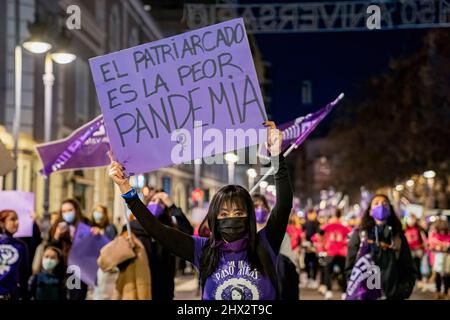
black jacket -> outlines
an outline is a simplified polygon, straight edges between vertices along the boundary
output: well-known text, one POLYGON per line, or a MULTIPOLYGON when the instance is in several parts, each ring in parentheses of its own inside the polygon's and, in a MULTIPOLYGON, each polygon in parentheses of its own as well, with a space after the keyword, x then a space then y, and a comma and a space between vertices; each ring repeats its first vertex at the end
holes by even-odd
MULTIPOLYGON (((380 269, 381 273, 381 287, 387 299, 407 299, 411 294, 414 287, 417 272, 414 265, 409 247, 402 230, 398 235, 393 235, 391 230, 387 227, 379 227, 378 232, 378 241, 388 243, 394 242, 399 249, 382 249, 374 243, 370 245, 370 250, 374 261, 380 269)), ((348 244, 348 250, 345 268, 347 280, 350 276, 357 257, 360 245, 360 230, 356 229, 351 235, 348 244)), ((375 230, 368 230, 368 240, 376 241, 375 230)))
MULTIPOLYGON (((175 256, 158 241, 154 239, 148 234, 137 220, 135 220, 130 223, 131 230, 144 245, 148 257, 152 280, 152 299, 157 301, 166 300, 171 300, 174 298, 175 256)), ((192 236, 193 229, 185 215, 183 213, 181 209, 173 205, 168 209, 166 213, 158 218, 161 223, 167 226, 173 226, 173 223, 171 219, 172 216, 176 218, 176 225, 177 229, 192 236)))
MULTIPOLYGON (((141 201, 137 195, 125 199, 129 208, 146 231, 170 252, 189 262, 194 263, 195 243, 193 237, 172 227, 164 226, 160 219, 155 218, 141 201)), ((268 242, 275 254, 279 254, 280 246, 285 234, 292 205, 292 189, 287 168, 284 157, 280 154, 279 158, 279 168, 275 175, 275 182, 277 197, 277 201, 275 207, 273 208, 265 229, 268 242)), ((278 286, 278 279, 270 279, 276 289, 278 286)), ((273 271, 272 275, 275 275, 275 265, 272 265, 273 271)), ((155 280, 152 276, 152 282, 155 280)), ((156 292, 153 292, 153 298, 156 292)))

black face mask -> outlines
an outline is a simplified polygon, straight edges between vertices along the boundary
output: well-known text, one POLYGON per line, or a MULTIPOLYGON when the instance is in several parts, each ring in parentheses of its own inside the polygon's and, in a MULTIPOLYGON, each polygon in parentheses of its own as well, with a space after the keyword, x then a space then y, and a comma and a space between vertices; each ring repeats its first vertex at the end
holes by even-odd
POLYGON ((232 242, 240 239, 244 237, 248 232, 247 217, 240 217, 236 218, 226 218, 217 220, 218 226, 218 230, 224 240, 228 242, 232 242))

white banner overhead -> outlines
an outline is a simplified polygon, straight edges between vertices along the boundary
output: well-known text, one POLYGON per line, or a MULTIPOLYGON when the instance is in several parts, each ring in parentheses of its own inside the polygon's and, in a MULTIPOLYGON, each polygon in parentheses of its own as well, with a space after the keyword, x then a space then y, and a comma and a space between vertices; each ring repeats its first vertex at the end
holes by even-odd
POLYGON ((293 33, 316 32, 365 31, 376 29, 384 30, 405 29, 450 27, 450 0, 406 0, 402 1, 384 0, 365 1, 358 0, 356 1, 331 1, 315 2, 246 4, 228 3, 207 4, 199 3, 186 3, 184 9, 184 18, 189 28, 194 29, 221 22, 238 17, 244 17, 247 33, 293 33))

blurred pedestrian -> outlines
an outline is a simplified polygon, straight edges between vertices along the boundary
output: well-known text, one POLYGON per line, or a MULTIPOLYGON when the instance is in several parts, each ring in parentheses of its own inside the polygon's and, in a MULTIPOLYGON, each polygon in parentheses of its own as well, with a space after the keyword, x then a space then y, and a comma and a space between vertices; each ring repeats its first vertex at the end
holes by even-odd
POLYGON ((18 231, 19 225, 19 221, 17 213, 13 210, 2 210, 0 213, 0 300, 28 300, 28 291, 27 280, 29 276, 28 249, 25 243, 19 239, 12 237, 18 231))
POLYGON ((64 279, 65 275, 65 268, 62 251, 60 249, 53 246, 47 246, 44 250, 41 262, 41 269, 38 273, 31 276, 29 280, 29 291, 31 299, 36 300, 65 300, 66 297, 65 292, 65 288, 66 288, 64 279))
POLYGON ((109 220, 108 211, 106 207, 101 205, 97 205, 92 213, 92 225, 91 232, 95 235, 104 235, 111 240, 117 236, 117 230, 115 226, 109 220))
POLYGON ((425 232, 419 225, 418 220, 413 213, 409 213, 406 220, 405 235, 406 238, 411 251, 417 272, 418 277, 418 281, 420 282, 419 286, 421 286, 422 276, 421 268, 422 260, 424 257, 424 252, 427 240, 425 232))
POLYGON ((336 275, 338 280, 339 285, 343 293, 343 298, 345 298, 346 285, 345 268, 345 259, 347 255, 347 237, 351 230, 341 222, 341 209, 335 208, 327 224, 322 227, 323 232, 324 246, 327 254, 325 272, 325 284, 327 288, 325 295, 325 299, 332 299, 333 295, 332 290, 332 280, 334 275, 336 275))
POLYGON ((33 260, 39 246, 42 242, 41 232, 39 226, 37 222, 37 217, 35 212, 33 212, 31 216, 33 221, 32 234, 30 237, 20 237, 19 239, 23 241, 27 245, 29 257, 28 262, 28 274, 32 274, 33 260))
POLYGON ((312 240, 312 238, 315 234, 319 232, 320 228, 320 224, 318 220, 317 212, 313 209, 309 209, 307 213, 306 220, 302 227, 303 233, 302 246, 304 250, 304 260, 305 270, 307 274, 308 280, 307 287, 310 288, 317 289, 319 285, 316 279, 318 271, 318 259, 316 249, 312 240))
POLYGON ((361 220, 360 226, 352 232, 348 245, 348 251, 345 268, 347 275, 347 279, 349 279, 356 261, 360 247, 362 238, 366 241, 369 249, 369 253, 378 268, 380 272, 374 275, 380 279, 380 289, 375 285, 376 290, 381 289, 384 298, 389 299, 407 299, 411 294, 415 284, 416 276, 416 271, 410 250, 402 229, 402 225, 393 208, 387 196, 379 194, 373 197, 361 220))
MULTIPOLYGON (((283 239, 276 264, 279 292, 279 298, 282 300, 299 300, 299 275, 297 272, 296 256, 294 251, 292 248, 290 235, 286 232, 283 239)), ((252 198, 255 210, 255 217, 257 225, 257 231, 262 230, 267 224, 268 220, 270 217, 270 209, 266 197, 260 194, 253 194, 252 198)))
MULTIPOLYGON (((68 263, 68 259, 73 240, 78 224, 81 222, 89 224, 88 219, 83 216, 79 203, 73 199, 66 199, 61 204, 58 220, 56 222, 50 229, 48 238, 49 240, 49 244, 58 248, 62 251, 64 263, 66 266, 68 263)), ((87 285, 79 279, 80 286, 75 286, 72 288, 67 290, 67 296, 68 300, 83 300, 86 298, 87 290, 87 285)))
POLYGON ((155 194, 156 192, 156 188, 152 186, 146 185, 141 190, 143 197, 142 202, 147 206, 155 194))
MULTIPOLYGON (((152 280, 152 299, 157 301, 162 300, 162 301, 173 300, 174 296, 175 285, 174 278, 175 278, 176 264, 175 256, 158 241, 149 235, 137 220, 133 220, 130 224, 132 231, 145 247, 148 256, 152 280)), ((156 190, 147 207, 154 217, 162 224, 177 229, 182 232, 189 235, 193 235, 193 229, 186 217, 180 208, 176 207, 168 195, 162 190, 156 190)))
MULTIPOLYGON (((97 279, 97 286, 94 291, 94 300, 152 300, 151 284, 152 280, 146 249, 139 239, 133 233, 129 234, 125 227, 120 235, 101 249, 99 257, 97 261, 99 268, 97 279)), ((132 220, 132 214, 128 217, 132 220)))
POLYGON ((446 215, 441 217, 434 223, 429 235, 429 244, 431 252, 431 259, 432 269, 435 274, 436 298, 439 299, 449 299, 450 275, 450 260, 449 256, 450 244, 450 237, 448 221, 446 215))

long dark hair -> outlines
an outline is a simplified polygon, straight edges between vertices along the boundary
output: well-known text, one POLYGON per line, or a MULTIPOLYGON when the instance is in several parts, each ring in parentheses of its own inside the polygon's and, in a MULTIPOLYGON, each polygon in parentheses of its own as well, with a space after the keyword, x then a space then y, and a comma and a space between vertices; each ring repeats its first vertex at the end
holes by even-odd
POLYGON ((402 225, 389 199, 386 195, 382 194, 375 194, 371 199, 368 206, 365 211, 361 220, 360 225, 360 229, 368 231, 373 229, 376 225, 375 220, 370 214, 371 209, 371 205, 374 198, 378 197, 382 197, 386 199, 389 205, 391 213, 387 219, 386 224, 392 227, 393 236, 402 232, 402 225))
POLYGON ((276 283, 274 275, 274 270, 270 270, 270 258, 268 254, 259 243, 257 236, 256 218, 255 218, 253 202, 251 197, 247 190, 238 185, 228 185, 221 188, 214 196, 210 204, 207 215, 207 220, 210 231, 209 239, 203 250, 200 260, 200 278, 203 289, 207 279, 217 269, 219 262, 219 249, 216 244, 222 239, 217 227, 217 217, 223 204, 230 203, 239 205, 239 207, 247 212, 247 219, 249 234, 249 242, 247 256, 251 268, 256 269, 262 273, 268 275, 271 279, 272 283, 276 283))

